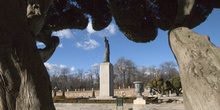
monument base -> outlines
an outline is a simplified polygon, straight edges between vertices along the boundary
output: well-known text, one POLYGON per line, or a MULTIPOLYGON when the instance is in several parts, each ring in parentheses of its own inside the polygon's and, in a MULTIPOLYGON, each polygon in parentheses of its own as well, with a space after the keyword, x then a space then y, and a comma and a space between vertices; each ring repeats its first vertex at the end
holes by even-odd
POLYGON ((133 103, 134 104, 140 104, 145 105, 146 104, 146 100, 145 100, 142 98, 138 98, 134 100, 133 103))
POLYGON ((113 66, 112 64, 108 62, 103 62, 105 63, 101 63, 100 68, 100 96, 97 97, 104 98, 110 98, 114 96, 113 76, 113 66))

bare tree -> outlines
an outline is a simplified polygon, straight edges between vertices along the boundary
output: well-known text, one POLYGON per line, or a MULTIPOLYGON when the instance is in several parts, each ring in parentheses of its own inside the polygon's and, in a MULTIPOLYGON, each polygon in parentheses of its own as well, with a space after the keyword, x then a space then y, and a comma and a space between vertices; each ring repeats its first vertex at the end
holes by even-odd
POLYGON ((89 89, 93 88, 94 84, 94 74, 92 70, 88 70, 90 71, 83 74, 87 76, 85 77, 86 79, 85 78, 86 83, 86 87, 84 88, 89 89))
POLYGON ((149 66, 148 69, 149 74, 151 77, 151 79, 155 78, 159 76, 158 69, 157 70, 156 66, 152 65, 153 66, 149 66))
POLYGON ((118 84, 118 85, 124 88, 125 87, 126 75, 126 68, 124 64, 125 64, 125 59, 126 58, 122 57, 117 60, 117 61, 114 65, 114 74, 117 74, 115 75, 119 77, 117 77, 119 82, 115 82, 120 84, 118 84))
POLYGON ((71 76, 68 74, 70 73, 69 68, 65 67, 67 68, 63 68, 59 71, 55 71, 53 75, 52 75, 50 79, 51 79, 51 84, 53 89, 56 88, 60 90, 65 91, 70 88, 69 78, 67 77, 71 76))
POLYGON ((137 71, 136 75, 135 80, 139 81, 143 81, 144 83, 144 84, 149 81, 151 80, 149 79, 148 81, 149 76, 148 78, 148 73, 150 73, 146 70, 148 70, 147 66, 140 66, 137 70, 137 71))
POLYGON ((72 74, 68 76, 69 82, 69 88, 70 90, 74 90, 78 88, 80 88, 80 82, 79 84, 80 81, 78 76, 75 72, 74 74, 72 74))
POLYGON ((176 69, 177 64, 173 63, 175 62, 169 61, 171 62, 165 62, 160 65, 161 75, 164 79, 165 80, 167 80, 175 76, 178 76, 179 74, 177 70, 176 69))
POLYGON ((62 88, 61 89, 62 91, 66 91, 67 90, 69 86, 68 75, 70 71, 69 72, 69 68, 62 68, 61 71, 60 77, 62 88))
POLYGON ((55 73, 50 77, 52 88, 54 91, 55 89, 55 88, 59 90, 61 89, 61 85, 59 81, 60 81, 59 74, 60 73, 55 73))
POLYGON ((84 74, 84 70, 82 69, 78 69, 77 72, 77 77, 79 80, 79 82, 78 82, 80 85, 78 89, 82 90, 82 89, 86 87, 85 80, 85 78, 83 74, 84 74))
POLYGON ((100 78, 99 70, 100 66, 97 64, 95 64, 91 67, 93 68, 93 72, 95 75, 95 80, 94 89, 99 89, 99 84, 100 86, 99 82, 100 78))
POLYGON ((121 59, 120 57, 114 65, 114 72, 116 78, 118 78, 114 80, 116 81, 117 79, 117 82, 115 82, 120 84, 116 84, 124 88, 128 87, 129 85, 130 87, 133 86, 133 82, 135 78, 134 78, 136 71, 136 65, 130 60, 128 60, 123 57, 121 57, 121 59))
POLYGON ((136 77, 137 69, 135 64, 133 64, 135 63, 130 60, 128 60, 125 62, 127 69, 127 80, 126 84, 127 82, 126 87, 130 86, 131 87, 135 86, 134 85, 133 82, 134 82, 136 78, 134 77, 136 77))

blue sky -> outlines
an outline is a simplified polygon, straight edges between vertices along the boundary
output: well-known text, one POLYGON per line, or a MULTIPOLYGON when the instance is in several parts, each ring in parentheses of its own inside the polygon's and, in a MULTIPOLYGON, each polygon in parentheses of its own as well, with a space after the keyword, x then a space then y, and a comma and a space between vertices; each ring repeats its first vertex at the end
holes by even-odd
MULTIPOLYGON (((59 71, 59 69, 66 67, 70 68, 71 73, 78 70, 76 69, 82 69, 85 71, 92 69, 92 65, 99 65, 104 61, 103 57, 105 49, 104 37, 106 36, 109 41, 110 47, 110 61, 113 65, 121 56, 131 60, 138 66, 149 66, 153 65, 158 66, 162 63, 167 61, 171 61, 176 62, 175 58, 170 49, 168 42, 168 31, 159 30, 157 38, 149 43, 136 43, 127 39, 118 29, 118 28, 114 21, 113 21, 108 27, 101 31, 95 31, 91 28, 91 24, 84 30, 70 30, 68 29, 55 32, 52 34, 60 37, 60 44, 53 55, 45 64, 46 66, 50 68, 50 72, 59 71)), ((205 22, 193 29, 194 31, 203 35, 209 35, 211 40, 216 46, 220 47, 220 9, 214 9, 205 22)), ((42 43, 37 42, 38 47, 42 47, 42 43)))

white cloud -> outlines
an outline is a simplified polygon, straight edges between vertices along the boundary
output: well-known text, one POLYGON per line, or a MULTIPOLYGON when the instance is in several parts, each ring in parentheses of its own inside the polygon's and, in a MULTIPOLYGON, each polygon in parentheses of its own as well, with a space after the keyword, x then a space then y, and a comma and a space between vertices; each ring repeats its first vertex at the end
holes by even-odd
POLYGON ((95 48, 99 46, 100 44, 96 41, 92 39, 89 39, 89 41, 86 41, 82 43, 77 42, 76 46, 79 48, 83 48, 85 50, 90 50, 95 48))
POLYGON ((90 18, 89 23, 87 27, 87 32, 90 34, 95 33, 93 32, 97 32, 92 28, 92 23, 90 18))
POLYGON ((97 31, 98 36, 102 36, 101 37, 114 35, 116 32, 116 26, 113 24, 111 24, 103 30, 101 31, 97 31))
POLYGON ((45 48, 46 47, 44 43, 36 41, 38 42, 36 44, 38 48, 45 48))
POLYGON ((63 44, 61 42, 58 46, 58 47, 63 48, 63 44))
POLYGON ((111 24, 106 28, 107 32, 108 30, 110 34, 115 34, 116 27, 115 29, 116 26, 113 24, 111 24))
POLYGON ((73 33, 70 29, 65 29, 63 30, 57 31, 52 33, 53 36, 57 36, 61 38, 61 39, 64 38, 71 39, 69 38, 74 38, 73 33))
POLYGON ((62 69, 66 68, 70 71, 68 72, 74 72, 75 70, 75 68, 73 67, 70 68, 65 65, 61 64, 60 65, 47 63, 44 63, 45 67, 47 68, 48 72, 60 72, 62 69))
POLYGON ((40 46, 46 46, 41 42, 37 42, 37 44, 35 45, 40 46))
POLYGON ((99 65, 100 64, 96 63, 92 65, 93 68, 99 66, 99 65))
POLYGON ((59 66, 61 69, 68 68, 66 65, 60 64, 60 66, 59 66))
POLYGON ((71 66, 70 71, 74 72, 76 70, 74 69, 76 68, 72 67, 71 66))
MULTIPOLYGON (((112 23, 107 27, 104 29, 100 31, 95 31, 92 26, 92 22, 90 18, 89 20, 89 23, 86 29, 86 35, 87 34, 85 39, 82 41, 76 42, 76 46, 79 48, 81 48, 85 50, 91 50, 98 47, 99 45, 100 47, 100 43, 95 40, 94 41, 94 37, 96 36, 105 37, 110 36, 116 33, 117 26, 116 25, 112 23), (93 39, 91 39, 92 37, 93 39)), ((84 34, 85 36, 85 33, 83 33, 84 34)), ((77 33, 76 34, 77 36, 77 33)))
POLYGON ((92 65, 93 70, 99 70, 99 66, 100 67, 98 63, 96 63, 92 65))
POLYGON ((48 71, 55 72, 53 71, 57 71, 60 70, 56 67, 60 67, 59 66, 55 64, 45 63, 44 64, 48 71))
POLYGON ((97 35, 102 37, 107 36, 109 36, 115 34, 116 30, 116 25, 112 23, 110 24, 109 25, 109 26, 104 29, 100 31, 95 31, 92 26, 92 22, 90 18, 89 23, 87 27, 87 32, 90 34, 97 34, 97 35))

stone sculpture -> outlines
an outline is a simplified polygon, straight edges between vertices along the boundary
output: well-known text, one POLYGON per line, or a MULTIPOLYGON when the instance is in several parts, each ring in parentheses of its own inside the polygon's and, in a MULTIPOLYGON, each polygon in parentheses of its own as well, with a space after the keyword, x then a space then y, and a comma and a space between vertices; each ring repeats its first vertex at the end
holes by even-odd
POLYGON ((135 91, 138 93, 137 98, 143 98, 142 93, 143 91, 144 93, 144 89, 143 82, 141 81, 137 81, 133 83, 135 84, 135 91))
POLYGON ((27 0, 27 18, 30 30, 31 30, 32 34, 36 41, 44 42, 43 43, 47 46, 43 49, 39 49, 39 52, 41 56, 41 60, 42 58, 43 62, 45 62, 51 57, 59 43, 59 38, 56 36, 52 36, 52 37, 47 35, 43 32, 41 30, 45 22, 45 18, 46 18, 47 11, 49 7, 51 0, 45 0, 47 1, 41 0, 38 1, 34 0, 27 0))
MULTIPOLYGON (((189 24, 190 16, 192 16, 194 10, 193 10, 195 6, 196 0, 177 0, 178 2, 178 10, 175 21, 173 27, 173 28, 180 27, 187 27, 191 24, 189 24)), ((220 8, 220 1, 218 0, 209 0, 209 6, 215 8, 220 8)))
POLYGON ((108 39, 107 41, 106 37, 104 37, 105 45, 105 49, 104 58, 104 62, 110 62, 110 53, 108 39))
POLYGON ((219 83, 220 75, 220 63, 219 65, 220 59, 220 49, 210 42, 210 40, 208 36, 200 35, 185 27, 181 27, 175 29, 170 32, 169 37, 170 45, 173 52, 178 62, 181 80, 182 87, 183 89, 183 93, 185 109, 188 110, 220 110, 220 81, 219 83))
POLYGON ((144 89, 143 82, 141 81, 136 81, 134 82, 135 86, 135 90, 138 94, 137 93, 137 97, 133 102, 134 106, 133 104, 133 109, 136 110, 140 110, 138 109, 142 110, 143 108, 141 107, 144 107, 139 105, 145 105, 146 104, 146 100, 144 98, 142 94, 143 91, 144 93, 144 89))

